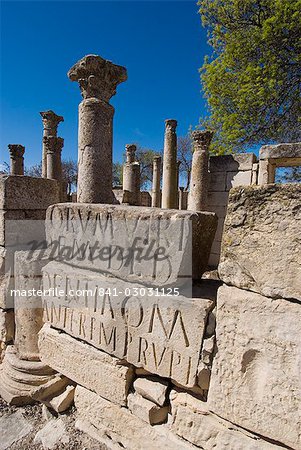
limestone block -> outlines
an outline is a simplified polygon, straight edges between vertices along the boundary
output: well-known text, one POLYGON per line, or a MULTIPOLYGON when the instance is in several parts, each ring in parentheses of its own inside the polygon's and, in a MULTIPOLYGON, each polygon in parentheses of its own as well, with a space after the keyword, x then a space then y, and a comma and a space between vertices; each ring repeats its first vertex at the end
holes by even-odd
POLYGON ((131 393, 128 397, 128 407, 131 412, 138 417, 151 425, 160 424, 166 422, 169 409, 169 406, 159 406, 148 400, 137 393, 131 393))
POLYGON ((251 153, 243 153, 234 155, 210 156, 209 171, 212 172, 243 171, 252 169, 252 165, 256 162, 256 158, 255 154, 251 153))
POLYGON ((192 449, 193 447, 184 441, 172 435, 169 431, 166 425, 158 425, 153 427, 134 415, 127 409, 113 404, 94 393, 78 385, 75 392, 75 405, 77 409, 77 413, 82 429, 88 430, 93 430, 93 437, 101 441, 110 439, 111 448, 118 448, 122 447, 131 450, 152 450, 156 449, 173 450, 181 450, 192 449))
POLYGON ((0 210, 0 246, 10 246, 18 243, 20 248, 20 243, 22 244, 26 240, 28 241, 41 239, 45 240, 45 229, 44 222, 46 215, 46 205, 45 209, 13 210, 0 210), (20 237, 23 240, 20 242, 20 237))
POLYGON ((28 420, 24 418, 21 410, 17 410, 10 414, 5 414, 0 417, 0 426, 1 434, 0 449, 5 450, 11 448, 12 445, 16 443, 23 438, 24 438, 32 431, 33 427, 28 420))
POLYGON ((251 290, 275 298, 280 297, 301 300, 301 253, 300 249, 301 229, 301 185, 292 184, 290 185, 275 185, 246 187, 233 189, 230 194, 227 217, 225 222, 222 247, 221 261, 219 267, 219 275, 224 282, 241 288, 251 290))
POLYGON ((133 385, 136 392, 145 398, 155 403, 160 406, 163 406, 166 400, 166 395, 168 387, 168 382, 159 379, 154 377, 150 378, 144 378, 138 378, 135 380, 133 385))
POLYGON ((66 263, 76 267, 90 269, 109 274, 129 281, 158 286, 168 286, 183 282, 188 278, 200 278, 206 267, 216 227, 217 218, 213 213, 172 210, 164 210, 157 208, 128 207, 123 205, 85 204, 77 204, 72 203, 54 205, 48 209, 46 223, 47 239, 51 245, 53 257, 58 257, 66 263), (64 250, 64 255, 59 254, 64 250))
POLYGON ((282 443, 294 449, 301 450, 301 393, 300 389, 301 319, 301 305, 280 299, 274 300, 255 293, 224 285, 218 290, 217 311, 217 352, 214 358, 208 400, 210 409, 224 418, 253 432, 282 443))
POLYGON ((227 192, 217 192, 209 191, 208 196, 208 210, 209 210, 213 209, 210 207, 223 207, 227 206, 228 202, 229 193, 227 192))
POLYGON ((226 189, 226 177, 227 173, 225 172, 214 172, 210 174, 210 178, 209 191, 214 191, 214 192, 218 191, 219 192, 224 192, 226 189))
POLYGON ((231 172, 227 172, 226 186, 226 190, 230 190, 231 188, 243 185, 248 185, 248 186, 252 184, 252 170, 247 170, 249 171, 231 172))
POLYGON ((63 420, 59 418, 60 419, 53 419, 48 422, 43 428, 38 431, 33 441, 34 444, 42 444, 44 450, 49 450, 53 449, 61 444, 66 446, 69 442, 69 437, 63 420))
MULTIPOLYGON (((126 361, 137 367, 142 367, 152 373, 172 379, 185 386, 191 387, 195 384, 198 360, 208 313, 213 306, 213 302, 206 297, 192 298, 181 295, 157 296, 146 290, 143 285, 128 283, 93 272, 75 268, 54 261, 43 268, 43 289, 51 294, 44 297, 44 321, 52 324, 54 328, 60 329, 73 336, 89 343, 95 347, 126 361)), ((69 376, 64 370, 56 369, 69 376)))
POLYGON ((70 384, 71 380, 66 377, 61 375, 62 374, 57 374, 50 380, 46 383, 34 389, 31 393, 33 399, 38 401, 43 402, 47 399, 54 397, 62 393, 66 387, 70 384))
POLYGON ((115 358, 67 335, 51 328, 46 324, 41 330, 39 338, 39 346, 42 361, 47 361, 47 364, 73 381, 87 387, 113 402, 121 405, 125 405, 128 391, 133 377, 133 369, 115 358))
POLYGON ((60 201, 60 192, 61 189, 59 181, 43 178, 39 178, 24 176, 0 175, 0 210, 46 210, 47 207, 60 201))
POLYGON ((171 402, 171 416, 170 425, 174 433, 195 445, 205 450, 243 450, 274 450, 283 448, 276 445, 273 445, 243 430, 209 412, 206 403, 199 400, 186 393, 179 393, 173 390, 170 396, 171 402))
POLYGON ((298 160, 301 165, 301 142, 297 143, 291 143, 272 145, 266 145, 260 148, 259 156, 260 160, 271 159, 283 160, 290 159, 292 163, 294 160, 298 160))
POLYGON ((61 394, 49 400, 49 405, 54 411, 58 413, 62 413, 68 410, 72 405, 74 400, 75 388, 74 386, 70 385, 66 387, 66 389, 61 394))

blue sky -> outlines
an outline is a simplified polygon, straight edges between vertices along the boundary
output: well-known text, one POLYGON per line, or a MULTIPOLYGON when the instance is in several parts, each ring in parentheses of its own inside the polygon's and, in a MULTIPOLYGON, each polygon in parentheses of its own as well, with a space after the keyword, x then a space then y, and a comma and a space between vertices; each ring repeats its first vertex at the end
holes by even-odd
POLYGON ((201 25, 196 2, 188 1, 116 1, 80 2, 76 1, 54 2, 19 2, 7 1, 1 3, 1 100, 0 161, 9 161, 7 146, 10 142, 26 145, 25 166, 40 162, 41 155, 42 125, 39 111, 51 109, 66 119, 59 127, 59 135, 66 139, 62 157, 77 159, 77 110, 81 98, 78 84, 70 82, 66 74, 70 67, 86 54, 93 53, 126 67, 128 71, 128 81, 120 85, 111 101, 115 108, 113 153, 115 161, 121 161, 125 143, 137 142, 143 147, 159 150, 163 147, 164 119, 173 118, 178 119, 178 135, 185 135, 190 125, 197 125, 200 117, 205 111, 205 102, 202 95, 198 70, 210 50, 206 43, 206 32, 201 25))

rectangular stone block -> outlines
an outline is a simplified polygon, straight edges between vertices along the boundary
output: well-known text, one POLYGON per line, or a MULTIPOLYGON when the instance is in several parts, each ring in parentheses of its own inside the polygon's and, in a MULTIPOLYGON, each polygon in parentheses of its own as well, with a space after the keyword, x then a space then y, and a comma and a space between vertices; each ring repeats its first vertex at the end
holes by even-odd
POLYGON ((255 433, 283 444, 297 450, 301 450, 301 392, 300 388, 301 320, 301 305, 280 299, 274 300, 255 293, 224 285, 219 288, 217 302, 217 318, 216 341, 218 350, 214 358, 208 400, 210 410, 230 421, 255 433))
POLYGON ((227 172, 226 189, 227 190, 229 190, 234 187, 243 185, 247 185, 248 186, 252 184, 252 172, 250 169, 249 171, 231 172, 227 172))
POLYGON ((224 192, 226 189, 226 177, 227 173, 225 172, 214 172, 210 174, 210 178, 209 191, 219 191, 224 192))
POLYGON ((209 411, 206 403, 199 400, 186 393, 179 393, 173 390, 170 397, 171 399, 171 416, 170 425, 173 432, 199 448, 206 450, 277 450, 283 448, 276 445, 271 444, 248 432, 235 426, 232 422, 228 422, 213 414, 209 411))
POLYGON ((220 277, 225 283, 257 292, 269 297, 301 300, 301 254, 300 250, 301 232, 301 184, 292 184, 290 185, 275 185, 246 187, 233 189, 230 193, 227 215, 224 228, 221 259, 219 270, 220 277))
POLYGON ((161 424, 166 422, 169 410, 169 406, 159 406, 151 401, 143 397, 137 393, 130 393, 128 397, 128 407, 131 412, 138 417, 147 423, 151 425, 161 424))
POLYGON ((208 197, 208 209, 211 210, 211 207, 226 207, 228 203, 229 192, 210 192, 209 190, 208 197))
POLYGON ((47 207, 60 201, 60 183, 57 181, 44 178, 37 178, 24 176, 0 175, 0 210, 32 210, 47 209, 47 207))
POLYGON ((301 142, 297 143, 291 143, 272 145, 268 145, 262 146, 260 150, 259 155, 260 160, 271 159, 279 159, 277 160, 285 159, 283 160, 290 159, 298 159, 301 165, 301 142))
POLYGON ((163 377, 170 378, 185 386, 193 386, 195 383, 198 361, 207 315, 212 307, 212 302, 205 298, 184 297, 179 288, 179 295, 171 291, 168 296, 168 290, 160 291, 137 284, 128 283, 90 271, 76 268, 53 262, 43 268, 43 288, 50 295, 44 295, 45 321, 75 337, 79 338, 115 356, 163 377))
POLYGON ((209 165, 209 172, 219 172, 240 171, 251 170, 253 163, 257 161, 255 154, 251 153, 242 153, 233 155, 211 156, 210 158, 209 165))
POLYGON ((123 363, 119 360, 83 342, 78 341, 65 333, 60 332, 49 327, 46 323, 39 334, 39 346, 41 359, 43 362, 77 383, 92 390, 101 396, 119 405, 126 405, 128 391, 134 376, 134 372, 132 367, 123 363))
POLYGON ((46 223, 47 238, 52 250, 53 257, 73 266, 100 271, 128 281, 159 286, 166 286, 184 282, 188 278, 200 278, 206 267, 216 227, 217 218, 213 213, 172 210, 153 208, 130 207, 119 205, 111 205, 59 204, 48 208, 46 223))
POLYGON ((128 409, 119 407, 100 397, 96 394, 78 385, 75 392, 75 404, 78 416, 77 427, 84 431, 88 432, 93 437, 115 449, 120 447, 128 449, 143 450, 152 450, 156 449, 173 450, 191 450, 194 448, 182 439, 178 438, 171 433, 166 425, 158 425, 154 427, 148 424, 131 413, 128 409))

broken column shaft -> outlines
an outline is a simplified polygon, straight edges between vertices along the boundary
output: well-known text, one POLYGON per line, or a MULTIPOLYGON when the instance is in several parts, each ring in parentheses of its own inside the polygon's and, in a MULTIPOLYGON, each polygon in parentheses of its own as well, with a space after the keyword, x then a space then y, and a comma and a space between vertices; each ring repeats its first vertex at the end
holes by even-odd
POLYGON ((165 121, 164 153, 163 160, 163 171, 162 194, 162 208, 167 208, 172 209, 177 208, 177 137, 176 132, 177 120, 170 119, 165 121))

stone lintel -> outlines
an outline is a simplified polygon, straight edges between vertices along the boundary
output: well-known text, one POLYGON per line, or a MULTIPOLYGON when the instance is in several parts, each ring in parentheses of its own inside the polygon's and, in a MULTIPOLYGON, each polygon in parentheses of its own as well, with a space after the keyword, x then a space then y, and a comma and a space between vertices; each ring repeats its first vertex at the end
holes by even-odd
POLYGON ((301 165, 301 142, 296 143, 282 143, 275 145, 266 145, 261 147, 259 154, 259 159, 262 160, 266 159, 275 160, 279 160, 283 159, 292 158, 299 159, 299 165, 301 165))

